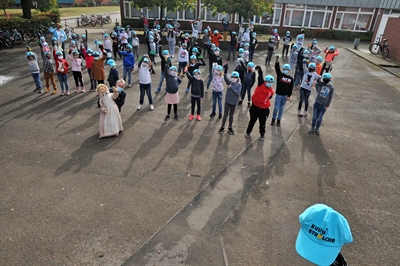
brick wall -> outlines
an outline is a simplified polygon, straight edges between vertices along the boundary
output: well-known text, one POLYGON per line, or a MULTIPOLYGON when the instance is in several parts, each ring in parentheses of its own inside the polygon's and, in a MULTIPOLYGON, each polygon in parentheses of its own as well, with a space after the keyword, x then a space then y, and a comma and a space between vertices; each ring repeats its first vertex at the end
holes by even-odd
POLYGON ((398 18, 389 18, 384 32, 383 37, 388 39, 388 42, 390 46, 389 58, 397 62, 400 62, 400 17, 398 18))

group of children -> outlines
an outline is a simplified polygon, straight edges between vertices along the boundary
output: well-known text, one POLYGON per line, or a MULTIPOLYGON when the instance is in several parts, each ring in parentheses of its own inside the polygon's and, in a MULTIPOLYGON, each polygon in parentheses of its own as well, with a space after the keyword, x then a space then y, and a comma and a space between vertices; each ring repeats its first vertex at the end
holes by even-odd
MULTIPOLYGON (((119 74, 116 62, 117 55, 123 59, 123 80, 127 81, 128 87, 132 87, 132 75, 135 65, 135 55, 138 59, 138 71, 140 95, 138 110, 142 109, 146 93, 149 101, 150 110, 154 110, 151 92, 151 74, 154 74, 155 56, 158 52, 161 63, 160 81, 156 93, 160 93, 164 79, 166 80, 165 99, 167 103, 167 114, 164 121, 170 120, 173 105, 175 119, 178 119, 177 106, 179 102, 178 88, 184 75, 189 79, 185 92, 191 94, 191 112, 188 119, 201 121, 201 102, 212 83, 212 110, 210 117, 216 116, 218 103, 218 118, 223 119, 219 134, 224 133, 226 121, 229 115, 228 133, 235 134, 232 125, 236 106, 242 104, 246 94, 251 117, 246 133, 247 138, 258 118, 260 122, 260 138, 264 140, 265 122, 269 114, 270 100, 274 94, 272 87, 276 79, 270 75, 263 77, 262 69, 251 61, 258 43, 255 32, 250 27, 240 34, 241 39, 250 43, 237 40, 235 32, 231 32, 231 40, 228 55, 229 61, 231 53, 236 61, 234 70, 228 76, 228 66, 220 56, 219 41, 222 37, 217 30, 205 29, 203 38, 204 48, 203 53, 196 40, 190 40, 189 35, 181 33, 178 54, 178 67, 172 65, 174 48, 170 42, 177 36, 177 30, 169 27, 167 35, 168 49, 163 50, 160 41, 160 35, 156 29, 147 32, 146 37, 148 52, 140 58, 138 53, 139 41, 134 30, 117 27, 109 35, 104 32, 102 41, 95 40, 95 50, 88 48, 86 35, 82 35, 82 42, 78 39, 72 40, 68 52, 69 63, 63 56, 63 50, 59 48, 56 40, 52 40, 53 52, 42 36, 38 42, 41 49, 46 86, 46 92, 50 92, 50 82, 53 86, 53 94, 58 93, 54 77, 55 70, 61 87, 61 95, 70 95, 68 84, 68 70, 71 65, 76 88, 75 92, 85 92, 82 74, 82 65, 87 68, 90 79, 91 92, 97 89, 99 84, 103 84, 106 78, 105 65, 109 65, 108 80, 110 91, 120 112, 126 96, 124 88, 119 81, 119 74), (207 84, 202 80, 200 67, 207 66, 202 57, 207 53, 209 60, 209 75, 207 84), (258 83, 253 95, 251 90, 256 80, 256 73, 258 73, 258 83), (224 87, 226 88, 224 109, 222 103, 224 87)), ((297 36, 294 44, 289 32, 286 32, 283 42, 282 57, 287 56, 290 50, 289 62, 280 67, 278 56, 275 65, 275 69, 277 77, 274 109, 271 124, 280 126, 284 107, 291 95, 294 87, 300 86, 299 116, 307 116, 308 100, 312 87, 315 83, 318 94, 314 111, 313 125, 310 133, 318 133, 323 114, 322 106, 328 107, 332 97, 333 87, 330 82, 331 77, 329 73, 333 67, 332 61, 339 52, 334 46, 328 47, 322 52, 326 53, 324 64, 320 55, 321 51, 315 38, 308 47, 304 48, 304 31, 297 36), (304 113, 302 109, 303 102, 305 106, 304 113)), ((27 58, 36 87, 35 91, 42 92, 40 73, 36 54, 28 47, 27 58)), ((279 41, 277 31, 273 30, 273 35, 269 41, 266 64, 269 64, 279 41), (270 54, 270 47, 274 48, 270 54)))

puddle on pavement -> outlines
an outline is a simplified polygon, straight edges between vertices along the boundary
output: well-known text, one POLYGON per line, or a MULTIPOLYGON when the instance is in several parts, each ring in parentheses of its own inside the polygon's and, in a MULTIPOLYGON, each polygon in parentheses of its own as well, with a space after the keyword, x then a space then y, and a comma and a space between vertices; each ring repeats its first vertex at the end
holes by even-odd
POLYGON ((0 75, 0 86, 4 85, 10 81, 16 78, 17 77, 7 76, 0 75))

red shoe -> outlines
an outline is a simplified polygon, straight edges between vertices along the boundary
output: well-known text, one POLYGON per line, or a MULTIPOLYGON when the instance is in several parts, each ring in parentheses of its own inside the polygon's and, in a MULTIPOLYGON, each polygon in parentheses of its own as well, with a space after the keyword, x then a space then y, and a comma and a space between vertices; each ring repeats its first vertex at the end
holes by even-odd
POLYGON ((194 119, 194 115, 190 115, 189 117, 189 121, 192 121, 194 119))
POLYGON ((197 115, 197 121, 201 121, 201 116, 199 115, 197 115))

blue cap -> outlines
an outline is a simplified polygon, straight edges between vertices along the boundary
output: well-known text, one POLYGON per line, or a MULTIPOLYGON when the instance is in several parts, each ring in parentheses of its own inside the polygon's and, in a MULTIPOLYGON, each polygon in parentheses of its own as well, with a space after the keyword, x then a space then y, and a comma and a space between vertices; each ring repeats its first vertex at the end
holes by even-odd
POLYGON ((148 63, 149 62, 147 58, 145 58, 147 57, 143 58, 143 62, 147 62, 148 63))
POLYGON ((116 64, 114 60, 113 59, 109 59, 106 64, 107 64, 113 67, 114 66, 116 66, 116 64))
POLYGON ((351 243, 353 240, 349 225, 346 219, 339 213, 327 205, 321 204, 315 204, 304 211, 299 217, 301 227, 296 242, 296 250, 300 256, 313 263, 319 265, 330 265, 334 262, 342 247, 345 244, 351 243))

